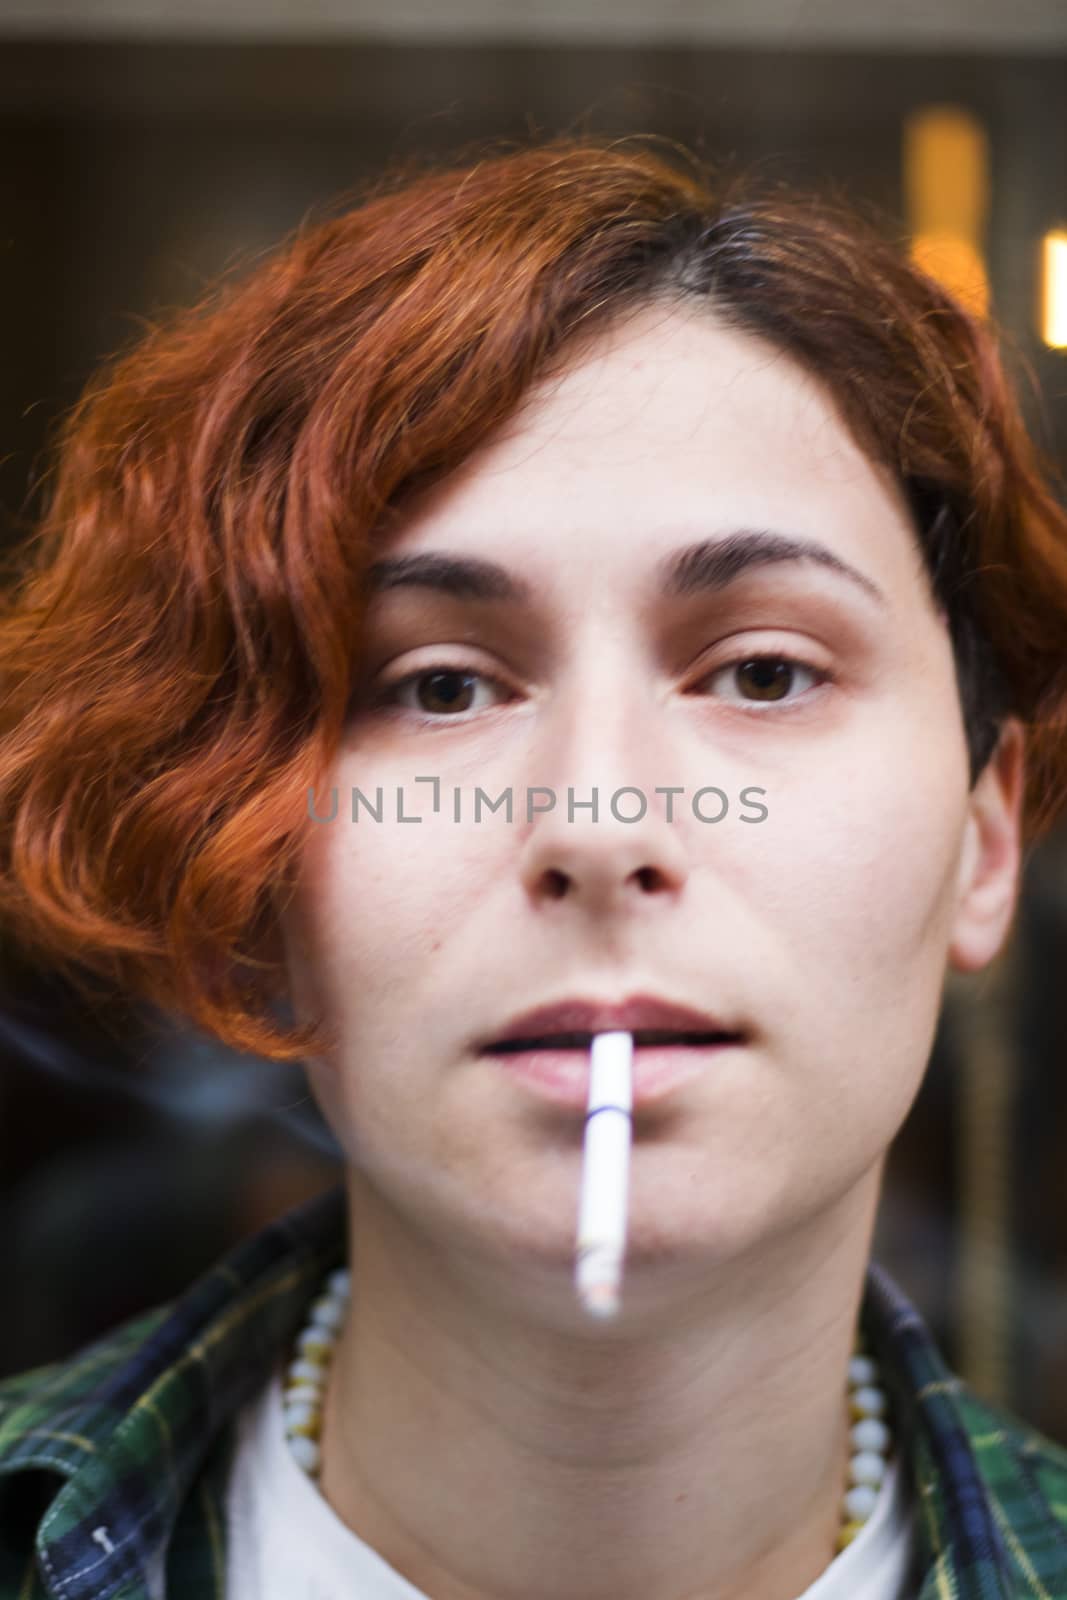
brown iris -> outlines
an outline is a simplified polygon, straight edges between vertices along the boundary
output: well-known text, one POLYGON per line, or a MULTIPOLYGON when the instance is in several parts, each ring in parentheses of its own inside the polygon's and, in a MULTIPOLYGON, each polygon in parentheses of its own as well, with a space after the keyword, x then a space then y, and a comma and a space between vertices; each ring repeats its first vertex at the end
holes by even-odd
POLYGON ((757 691, 750 698, 773 701, 783 698, 791 684, 794 670, 793 666, 788 662, 767 657, 753 659, 740 664, 737 669, 739 682, 747 677, 749 686, 757 691))
POLYGON ((440 669, 421 674, 416 683, 416 698, 420 709, 430 712, 465 711, 470 709, 470 701, 478 675, 450 669, 440 669))

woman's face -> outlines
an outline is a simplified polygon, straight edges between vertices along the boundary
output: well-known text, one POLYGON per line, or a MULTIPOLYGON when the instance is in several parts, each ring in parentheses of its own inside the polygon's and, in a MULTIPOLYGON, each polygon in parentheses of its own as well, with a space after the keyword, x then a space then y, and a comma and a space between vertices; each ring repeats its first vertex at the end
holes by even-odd
MULTIPOLYGON (((542 1099, 480 1044, 530 1008, 576 996, 605 1002, 648 994, 707 1012, 745 1036, 742 1046, 704 1053, 699 1071, 638 1115, 631 1164, 629 1262, 692 1275, 772 1245, 816 1218, 869 1210, 884 1154, 914 1099, 932 1045, 947 962, 974 970, 995 954, 1010 921, 1017 871, 1017 773, 991 767, 972 796, 949 635, 930 597, 909 518, 889 479, 860 453, 820 386, 773 347, 695 312, 652 308, 631 319, 536 394, 522 415, 414 510, 381 557, 436 556, 495 564, 507 576, 481 594, 396 571, 370 604, 365 678, 331 782, 339 792, 335 820, 308 824, 301 878, 282 923, 298 1014, 326 1015, 341 1039, 337 1054, 311 1064, 311 1082, 362 1186, 410 1236, 508 1278, 509 1292, 570 1290, 583 1127, 582 1111, 542 1099), (689 584, 663 581, 684 549, 744 532, 770 532, 811 547, 813 558, 688 564, 689 584), (609 801, 625 785, 647 799, 640 821, 618 821, 609 801), (476 787, 492 800, 511 789, 514 815, 473 810, 476 787), (353 787, 373 802, 382 788, 382 821, 351 812, 353 787)), ((620 815, 637 815, 640 796, 620 796, 620 815)), ((318 816, 331 814, 326 787, 314 795, 318 816)))

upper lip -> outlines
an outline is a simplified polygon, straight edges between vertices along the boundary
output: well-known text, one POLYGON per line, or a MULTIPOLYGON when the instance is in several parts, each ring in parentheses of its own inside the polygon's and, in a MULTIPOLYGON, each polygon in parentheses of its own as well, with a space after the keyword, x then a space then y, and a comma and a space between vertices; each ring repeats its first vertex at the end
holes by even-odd
POLYGON ((587 1035, 613 1031, 650 1031, 686 1034, 727 1034, 736 1038, 739 1030, 707 1012, 641 993, 613 1003, 583 998, 567 999, 525 1012, 485 1039, 479 1047, 484 1050, 507 1042, 577 1033, 587 1035))

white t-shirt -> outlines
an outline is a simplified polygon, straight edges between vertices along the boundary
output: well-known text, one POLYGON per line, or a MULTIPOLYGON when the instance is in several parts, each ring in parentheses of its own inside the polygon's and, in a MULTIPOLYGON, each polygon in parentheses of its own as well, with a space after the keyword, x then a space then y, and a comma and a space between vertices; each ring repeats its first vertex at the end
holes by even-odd
MULTIPOLYGON (((285 1436, 281 1376, 277 1373, 238 1419, 237 1447, 228 1485, 227 1514, 229 1532, 226 1600, 430 1600, 344 1523, 293 1458, 285 1436)), ((908 1586, 915 1524, 898 1455, 893 1456, 874 1511, 860 1533, 796 1600, 913 1600, 918 1590, 908 1586)))

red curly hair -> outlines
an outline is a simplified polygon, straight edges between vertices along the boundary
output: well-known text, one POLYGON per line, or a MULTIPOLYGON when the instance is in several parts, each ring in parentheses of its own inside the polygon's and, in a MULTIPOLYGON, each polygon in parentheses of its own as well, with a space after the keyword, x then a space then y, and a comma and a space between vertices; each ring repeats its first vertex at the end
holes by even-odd
POLYGON ((104 979, 240 1049, 288 1060, 316 1051, 325 1035, 278 1020, 285 970, 267 950, 277 890, 297 863, 304 836, 306 792, 327 774, 340 742, 359 656, 366 570, 408 495, 454 469, 518 407, 532 383, 620 312, 655 298, 705 299, 721 319, 770 339, 823 380, 861 448, 894 471, 911 504, 932 587, 950 622, 973 782, 990 755, 1004 715, 1019 715, 1027 730, 1026 834, 1035 841, 1067 799, 1067 520, 1005 376, 992 331, 908 262, 900 244, 846 206, 738 177, 719 181, 692 159, 644 140, 561 139, 391 181, 339 214, 304 222, 265 263, 154 328, 100 371, 60 428, 46 505, 0 614, 0 680, 4 687, 0 765, 0 921, 22 948, 80 982, 104 979))

